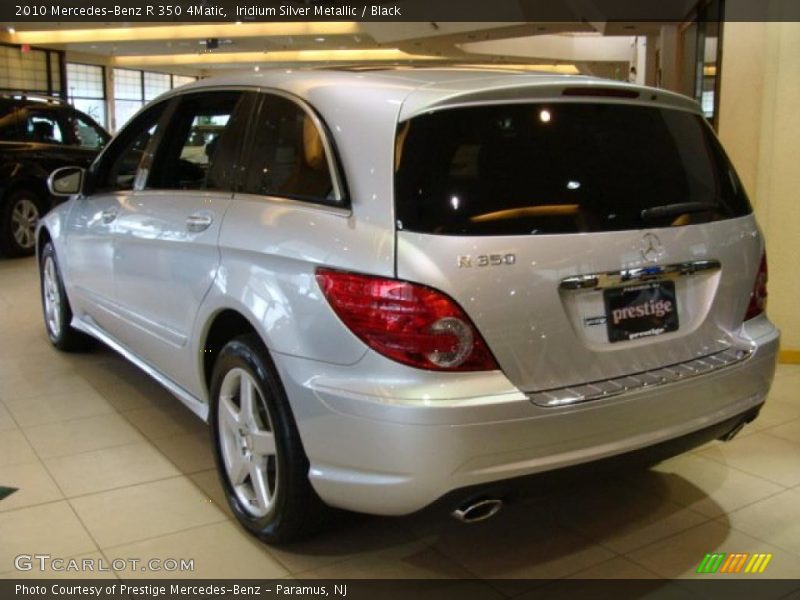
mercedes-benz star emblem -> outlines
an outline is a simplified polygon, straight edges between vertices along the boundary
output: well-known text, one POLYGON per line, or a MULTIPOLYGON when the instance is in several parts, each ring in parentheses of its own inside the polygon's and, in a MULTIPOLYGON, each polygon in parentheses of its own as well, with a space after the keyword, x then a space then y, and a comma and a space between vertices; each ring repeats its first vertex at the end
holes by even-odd
POLYGON ((641 247, 641 253, 643 258, 648 262, 654 263, 660 258, 664 251, 663 245, 658 237, 654 234, 650 233, 646 233, 642 238, 641 247))

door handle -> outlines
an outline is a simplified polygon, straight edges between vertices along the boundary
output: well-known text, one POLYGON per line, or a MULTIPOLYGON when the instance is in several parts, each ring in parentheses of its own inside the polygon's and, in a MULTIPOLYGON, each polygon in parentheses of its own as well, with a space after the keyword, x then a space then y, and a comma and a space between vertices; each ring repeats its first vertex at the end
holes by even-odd
POLYGON ((186 218, 186 227, 189 232, 202 232, 209 228, 213 221, 213 216, 206 213, 195 213, 186 218))
POLYGON ((107 209, 102 211, 101 215, 101 219, 104 224, 109 224, 114 221, 118 217, 118 213, 116 209, 107 209))

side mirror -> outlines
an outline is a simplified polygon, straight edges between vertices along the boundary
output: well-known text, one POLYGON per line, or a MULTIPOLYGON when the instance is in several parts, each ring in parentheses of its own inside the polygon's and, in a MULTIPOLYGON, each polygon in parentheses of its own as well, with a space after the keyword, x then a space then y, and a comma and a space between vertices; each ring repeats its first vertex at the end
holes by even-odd
POLYGON ((85 168, 70 166, 60 168, 53 171, 48 178, 47 183, 50 193, 55 196, 70 196, 81 192, 85 174, 85 168))

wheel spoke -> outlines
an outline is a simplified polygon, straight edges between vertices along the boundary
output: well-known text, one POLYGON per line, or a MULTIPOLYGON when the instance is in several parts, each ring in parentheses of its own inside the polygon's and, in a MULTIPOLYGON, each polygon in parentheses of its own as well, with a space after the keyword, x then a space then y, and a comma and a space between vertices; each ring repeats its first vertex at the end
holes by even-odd
POLYGON ((261 457, 266 457, 276 455, 276 449, 274 436, 272 432, 264 431, 259 430, 251 434, 253 445, 253 450, 255 454, 261 457))
POLYGON ((227 457, 227 463, 226 465, 231 484, 235 486, 241 485, 244 481, 250 470, 250 465, 241 453, 234 450, 229 453, 227 457))
POLYGON ((271 498, 271 494, 265 471, 264 463, 252 463, 249 472, 252 486, 255 493, 257 504, 262 511, 266 511, 269 506, 271 498))
POLYGON ((233 432, 237 431, 240 423, 240 415, 229 396, 224 396, 220 398, 219 414, 220 420, 225 426, 228 431, 233 432))
POLYGON ((240 405, 241 409, 240 414, 240 422, 253 425, 254 421, 255 402, 254 397, 256 392, 254 384, 250 377, 243 374, 240 380, 240 405))

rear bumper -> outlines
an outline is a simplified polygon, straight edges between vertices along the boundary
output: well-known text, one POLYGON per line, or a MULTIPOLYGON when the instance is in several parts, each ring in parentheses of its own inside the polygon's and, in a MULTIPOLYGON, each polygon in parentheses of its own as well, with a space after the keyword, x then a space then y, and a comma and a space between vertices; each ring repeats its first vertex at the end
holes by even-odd
POLYGON ((516 478, 475 485, 450 491, 432 504, 449 513, 468 502, 483 498, 503 497, 508 499, 517 495, 533 494, 542 489, 550 489, 561 484, 579 479, 613 477, 627 469, 641 469, 672 457, 689 451, 711 441, 723 439, 733 433, 737 433, 743 427, 757 418, 762 404, 742 414, 688 434, 649 446, 609 457, 541 473, 536 473, 516 478))
POLYGON ((758 411, 770 387, 777 357, 779 333, 765 318, 750 321, 742 333, 754 349, 749 359, 733 366, 683 381, 571 406, 557 408, 536 406, 526 395, 513 388, 501 374, 446 378, 414 371, 394 373, 394 377, 363 381, 370 364, 340 367, 284 356, 275 356, 311 463, 310 480, 321 498, 333 506, 375 514, 396 515, 414 512, 456 490, 586 463, 647 448, 719 426, 723 428, 758 411))

